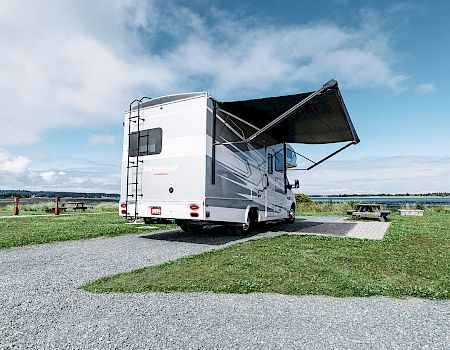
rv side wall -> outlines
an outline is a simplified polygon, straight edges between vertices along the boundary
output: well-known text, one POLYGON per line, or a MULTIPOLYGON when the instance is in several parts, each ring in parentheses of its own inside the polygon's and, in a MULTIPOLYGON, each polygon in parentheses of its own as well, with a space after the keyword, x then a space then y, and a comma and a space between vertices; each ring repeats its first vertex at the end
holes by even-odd
POLYGON ((249 130, 244 130, 225 114, 220 112, 216 113, 216 122, 214 123, 213 106, 209 102, 207 116, 207 130, 206 189, 206 196, 205 203, 209 221, 245 223, 250 209, 254 207, 258 212, 258 220, 263 221, 283 219, 287 217, 287 200, 284 188, 284 168, 277 167, 275 162, 277 151, 279 155, 282 146, 268 147, 240 142, 249 134, 249 130), (273 156, 273 169, 269 174, 267 160, 269 155, 273 156), (216 140, 215 153, 215 164, 213 168, 213 136, 216 140), (225 142, 233 142, 233 144, 220 144, 225 142), (215 133, 213 128, 215 123, 215 133))

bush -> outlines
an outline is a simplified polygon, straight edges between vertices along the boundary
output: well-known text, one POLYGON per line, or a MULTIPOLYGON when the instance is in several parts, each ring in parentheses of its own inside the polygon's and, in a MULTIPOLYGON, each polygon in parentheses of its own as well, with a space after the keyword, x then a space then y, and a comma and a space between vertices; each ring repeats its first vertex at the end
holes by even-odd
POLYGON ((425 206, 424 205, 420 203, 416 203, 415 208, 419 210, 425 210, 425 206))
POLYGON ((310 200, 309 202, 297 202, 297 212, 302 213, 314 214, 317 213, 328 213, 341 214, 339 215, 345 214, 347 210, 351 210, 355 208, 356 202, 334 202, 330 201, 324 202, 315 202, 310 200))
POLYGON ((296 203, 312 203, 312 201, 307 195, 299 193, 295 194, 296 203))
POLYGON ((25 204, 19 204, 19 207, 20 211, 37 212, 45 212, 47 208, 48 209, 56 207, 55 206, 55 202, 53 201, 47 201, 49 202, 44 202, 25 204))
POLYGON ((119 209, 118 203, 112 202, 101 202, 93 206, 94 211, 97 212, 111 212, 118 211, 119 209))

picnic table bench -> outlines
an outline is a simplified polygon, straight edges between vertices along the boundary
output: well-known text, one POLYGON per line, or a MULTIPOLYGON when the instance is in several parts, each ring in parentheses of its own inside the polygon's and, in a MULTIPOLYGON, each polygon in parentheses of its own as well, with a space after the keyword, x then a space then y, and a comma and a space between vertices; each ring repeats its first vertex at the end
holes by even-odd
POLYGON ((385 211, 381 210, 381 206, 378 204, 358 204, 356 208, 356 210, 351 210, 347 211, 347 215, 351 215, 351 219, 354 220, 358 218, 359 217, 378 217, 380 221, 386 221, 387 217, 390 213, 390 211, 385 211))

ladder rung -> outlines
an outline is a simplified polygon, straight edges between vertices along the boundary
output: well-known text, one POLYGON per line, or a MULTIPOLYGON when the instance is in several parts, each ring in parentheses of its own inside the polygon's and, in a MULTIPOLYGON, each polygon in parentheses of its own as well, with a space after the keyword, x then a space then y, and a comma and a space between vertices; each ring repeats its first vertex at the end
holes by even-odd
POLYGON ((126 185, 135 185, 139 183, 137 182, 131 182, 126 185))
POLYGON ((140 166, 138 165, 135 165, 131 166, 126 167, 128 168, 137 168, 140 166))

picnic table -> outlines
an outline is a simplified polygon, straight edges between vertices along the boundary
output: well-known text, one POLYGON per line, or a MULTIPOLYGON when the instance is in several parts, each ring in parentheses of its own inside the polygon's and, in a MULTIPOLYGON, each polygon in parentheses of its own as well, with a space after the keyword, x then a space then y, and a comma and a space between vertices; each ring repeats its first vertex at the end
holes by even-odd
POLYGON ((385 211, 381 210, 381 208, 380 204, 375 204, 371 203, 369 204, 365 203, 367 204, 358 204, 355 210, 351 210, 347 211, 347 215, 351 215, 351 219, 354 220, 358 218, 359 217, 378 217, 380 221, 386 221, 387 217, 390 213, 390 211, 385 211))
POLYGON ((71 208, 75 211, 80 210, 84 211, 88 208, 87 207, 85 202, 66 202, 63 204, 68 204, 74 206, 71 208))

